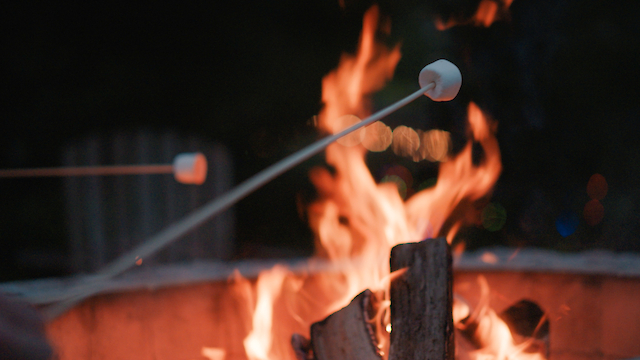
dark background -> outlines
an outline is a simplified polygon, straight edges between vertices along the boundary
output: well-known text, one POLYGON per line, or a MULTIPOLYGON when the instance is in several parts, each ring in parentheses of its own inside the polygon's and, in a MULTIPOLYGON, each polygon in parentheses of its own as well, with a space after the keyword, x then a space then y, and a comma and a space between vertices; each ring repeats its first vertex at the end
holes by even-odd
MULTIPOLYGON (((371 1, 302 1, 280 0, 173 4, 140 1, 125 5, 12 2, 0 5, 2 37, 2 125, 0 133, 0 168, 60 167, 62 147, 88 135, 140 129, 171 130, 227 145, 233 157, 236 183, 319 138, 309 120, 320 111, 320 85, 322 77, 336 67, 341 53, 355 51, 364 13, 371 1)), ((464 24, 441 32, 434 27, 434 18, 466 20, 474 13, 479 1, 437 1, 380 2, 382 13, 391 19, 392 31, 387 43, 401 42, 403 55, 393 81, 375 97, 375 106, 381 108, 417 89, 417 73, 425 65, 444 56, 461 67, 464 83, 460 96, 451 103, 437 104, 422 99, 386 120, 392 128, 402 123, 424 129, 440 128, 451 132, 458 150, 465 141, 465 108, 471 99, 498 122, 504 170, 491 199, 506 208, 507 223, 494 233, 477 226, 460 232, 469 248, 491 245, 532 246, 571 251, 599 248, 621 251, 640 251, 640 166, 638 64, 640 57, 639 5, 621 2, 563 0, 515 1, 508 10, 501 4, 500 19, 488 28, 464 24), (602 202, 606 214, 601 222, 593 226, 586 224, 581 213, 588 199, 586 184, 595 172, 605 176, 610 191, 602 202), (573 233, 563 237, 557 229, 558 220, 575 224, 573 233)), ((69 274, 65 262, 68 250, 60 179, 0 179, 0 281, 69 274), (16 255, 26 250, 40 252, 51 265, 35 269, 19 264, 16 255)), ((310 255, 313 237, 296 209, 296 196, 313 197, 306 172, 323 159, 318 155, 237 204, 236 258, 310 255)), ((437 174, 437 165, 399 158, 388 152, 368 157, 374 177, 384 165, 399 163, 413 171, 416 185, 437 174)))

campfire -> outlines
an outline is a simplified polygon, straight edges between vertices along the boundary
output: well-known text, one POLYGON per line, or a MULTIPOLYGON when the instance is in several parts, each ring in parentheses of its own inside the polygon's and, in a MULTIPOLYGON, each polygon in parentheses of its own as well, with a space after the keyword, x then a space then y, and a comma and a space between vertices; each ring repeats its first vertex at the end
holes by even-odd
POLYGON ((277 175, 324 149, 326 164, 312 169, 308 175, 317 192, 315 200, 301 206, 315 237, 315 255, 307 261, 308 269, 324 269, 320 271, 294 271, 281 264, 258 273, 255 283, 236 272, 230 280, 234 285, 229 295, 239 300, 233 306, 240 315, 233 320, 248 330, 243 342, 243 355, 224 347, 202 347, 202 355, 211 359, 245 358, 252 360, 281 359, 404 359, 415 358, 448 359, 545 359, 548 354, 548 322, 545 313, 535 303, 525 300, 515 303, 499 315, 488 306, 488 286, 479 278, 481 298, 474 304, 453 293, 451 242, 460 228, 478 223, 502 169, 500 152, 495 135, 497 124, 474 103, 466 104, 468 140, 460 152, 452 153, 450 136, 446 129, 415 129, 401 125, 392 130, 384 122, 384 116, 425 94, 435 101, 449 101, 457 95, 461 82, 459 69, 442 58, 423 68, 419 75, 420 89, 404 99, 372 115, 372 96, 390 80, 401 57, 400 46, 388 47, 379 39, 390 31, 389 22, 381 17, 377 6, 373 6, 364 14, 363 27, 356 53, 343 55, 337 68, 324 77, 322 84, 323 108, 317 118, 318 131, 328 135, 318 142, 279 162, 120 257, 44 312, 51 317, 58 316, 87 297, 101 292, 110 280, 199 224, 226 208, 277 175), (397 155, 420 161, 439 162, 438 178, 434 183, 415 193, 407 192, 411 180, 407 170, 397 166, 378 184, 365 163, 367 152, 381 152, 390 148, 397 155))
POLYGON ((381 17, 377 5, 364 13, 363 26, 356 54, 343 54, 337 69, 325 76, 322 82, 323 109, 317 117, 318 132, 328 134, 321 141, 279 162, 183 220, 169 227, 96 273, 87 284, 78 287, 44 312, 51 317, 58 316, 87 297, 100 292, 108 281, 185 233, 271 179, 324 148, 326 164, 312 169, 308 175, 317 192, 314 200, 301 206, 315 237, 315 255, 307 261, 309 268, 321 268, 325 271, 295 272, 281 264, 258 273, 255 285, 237 272, 231 279, 236 310, 243 315, 234 320, 249 331, 243 341, 244 355, 239 355, 224 347, 202 347, 202 356, 219 360, 239 357, 254 360, 279 359, 283 360, 380 359, 545 359, 548 354, 548 323, 545 313, 534 303, 526 300, 516 303, 499 315, 488 306, 486 281, 479 279, 482 295, 474 306, 453 293, 451 241, 461 227, 478 223, 501 171, 501 157, 495 134, 498 125, 474 103, 466 104, 468 141, 461 151, 452 154, 450 134, 444 129, 415 129, 401 125, 392 130, 383 121, 385 115, 425 94, 435 101, 450 101, 456 96, 461 85, 460 72, 452 63, 441 59, 425 67, 419 74, 420 90, 372 116, 372 96, 390 80, 401 57, 399 45, 388 47, 379 39, 390 31, 389 22, 381 17), (365 163, 367 152, 381 152, 390 148, 397 155, 420 161, 439 162, 438 178, 434 183, 415 193, 406 192, 411 175, 398 166, 378 184, 365 163), (479 148, 482 154, 479 159, 473 155, 479 148))
MULTIPOLYGON (((326 148, 326 165, 310 171, 310 178, 319 196, 306 207, 306 216, 315 235, 316 253, 310 261, 328 261, 336 265, 339 271, 299 276, 280 266, 263 272, 258 277, 250 332, 244 341, 247 359, 294 359, 377 358, 407 359, 412 358, 453 359, 455 353, 459 359, 544 359, 548 346, 535 346, 546 334, 548 324, 543 312, 532 303, 515 304, 502 318, 482 303, 471 309, 464 300, 453 298, 450 243, 461 226, 476 224, 501 171, 500 154, 495 134, 497 123, 485 116, 476 104, 470 103, 467 109, 470 140, 460 153, 450 155, 446 132, 431 133, 401 126, 393 130, 379 121, 355 132, 326 148), (377 184, 364 161, 367 151, 385 151, 390 145, 396 154, 409 156, 416 161, 441 159, 438 179, 434 186, 415 193, 405 202, 399 192, 401 178, 377 184), (507 322, 523 311, 537 311, 532 332, 513 334, 507 322), (484 155, 478 165, 472 159, 472 143, 480 144, 484 155)), ((323 109, 318 118, 318 130, 331 134, 337 133, 371 114, 371 95, 383 87, 392 76, 400 55, 400 46, 389 48, 376 40, 381 31, 379 10, 374 6, 366 12, 357 54, 343 56, 337 69, 323 79, 323 109)), ((208 349, 211 358, 221 358, 226 349, 208 349)))
MULTIPOLYGON (((504 222, 499 213, 487 217, 492 191, 503 169, 496 134, 499 122, 475 102, 455 102, 466 118, 467 143, 454 148, 449 128, 414 128, 404 125, 392 128, 384 117, 326 145, 324 162, 307 174, 316 191, 314 199, 299 200, 300 213, 312 229, 315 245, 314 256, 299 263, 285 262, 278 264, 253 262, 227 264, 222 271, 219 263, 201 268, 201 264, 188 264, 200 272, 186 280, 182 267, 167 269, 140 266, 161 244, 146 253, 131 253, 94 277, 57 281, 33 303, 61 311, 47 324, 47 332, 61 359, 98 357, 139 358, 278 359, 477 359, 549 359, 552 333, 563 334, 552 355, 572 359, 579 351, 565 340, 576 333, 587 350, 608 359, 635 354, 628 348, 614 347, 633 335, 622 334, 602 347, 596 335, 580 335, 584 323, 611 341, 612 324, 601 325, 589 315, 604 296, 595 290, 624 289, 626 295, 599 312, 613 312, 617 304, 632 303, 638 292, 590 273, 582 277, 557 274, 532 275, 517 268, 507 275, 487 272, 506 263, 521 263, 517 250, 509 254, 487 251, 473 258, 483 271, 453 266, 458 260, 470 255, 451 243, 462 228, 504 222), (393 166, 375 178, 367 165, 367 157, 385 151, 426 166, 438 166, 438 178, 423 187, 412 186, 411 173, 401 166, 393 166), (575 297, 589 299, 578 316, 575 297), (135 263, 138 271, 121 274, 135 263), (216 272, 216 277, 200 276, 216 272), (235 273, 226 270, 237 265, 235 273), (158 271, 153 278, 148 271, 158 271)), ((363 124, 376 109, 372 96, 390 81, 401 58, 401 47, 381 40, 389 34, 390 24, 374 6, 365 13, 362 32, 356 52, 343 55, 337 68, 326 75, 322 82, 322 111, 313 119, 319 133, 329 139, 355 124, 363 124)), ((504 15, 496 4, 508 5, 511 1, 482 1, 476 14, 466 19, 448 18, 436 21, 435 27, 443 31, 460 24, 484 27, 504 15)), ((203 222, 209 216, 202 216, 179 232, 203 222)), ((174 238, 157 236, 165 245, 174 238)))

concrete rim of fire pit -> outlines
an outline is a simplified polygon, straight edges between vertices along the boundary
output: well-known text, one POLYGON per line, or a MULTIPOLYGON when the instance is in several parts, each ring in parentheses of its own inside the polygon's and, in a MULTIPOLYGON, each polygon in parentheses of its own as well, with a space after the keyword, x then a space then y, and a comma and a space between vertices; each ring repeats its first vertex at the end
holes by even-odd
MULTIPOLYGON (((547 250, 531 248, 516 249, 503 247, 482 249, 454 256, 453 271, 463 271, 498 272, 502 271, 544 273, 564 273, 602 275, 618 277, 640 277, 640 254, 618 253, 602 250, 595 250, 576 253, 563 253, 547 250)), ((340 265, 334 265, 320 261, 311 262, 306 257, 292 259, 246 260, 233 262, 211 261, 198 261, 182 264, 161 265, 137 268, 117 277, 102 282, 98 291, 94 295, 142 289, 150 290, 173 286, 225 280, 229 278, 236 270, 246 278, 255 279, 261 270, 270 268, 277 264, 284 264, 294 273, 312 273, 318 271, 339 271, 340 265)), ((66 299, 73 290, 93 281, 91 275, 80 275, 66 278, 40 279, 24 281, 9 282, 0 284, 0 291, 6 295, 38 305, 50 304, 66 299)))

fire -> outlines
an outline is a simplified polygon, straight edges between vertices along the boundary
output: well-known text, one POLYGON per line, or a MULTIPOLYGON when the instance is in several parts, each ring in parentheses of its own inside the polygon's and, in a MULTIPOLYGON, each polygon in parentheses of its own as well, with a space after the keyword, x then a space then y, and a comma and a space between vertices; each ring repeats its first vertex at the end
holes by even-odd
MULTIPOLYGON (((545 360, 544 356, 538 352, 530 352, 526 351, 534 344, 534 338, 529 338, 517 344, 508 326, 489 306, 490 292, 486 279, 482 275, 477 279, 480 286, 480 300, 472 313, 470 313, 468 305, 459 299, 454 299, 454 322, 456 329, 456 352, 458 360, 499 360, 504 359, 527 360, 545 360)), ((538 329, 547 318, 543 317, 538 325, 538 329)))
MULTIPOLYGON (((501 158, 495 134, 496 126, 474 103, 468 109, 470 140, 458 155, 448 156, 449 142, 448 133, 437 131, 418 136, 403 135, 418 152, 420 139, 427 139, 430 159, 442 161, 436 185, 413 195, 405 202, 401 197, 395 182, 376 183, 365 163, 366 150, 383 151, 391 142, 390 129, 382 123, 373 124, 342 142, 330 145, 326 150, 326 161, 333 169, 332 173, 324 167, 313 168, 309 175, 318 192, 318 199, 307 208, 309 224, 314 232, 316 252, 309 264, 329 261, 339 265, 340 272, 333 271, 295 276, 280 266, 261 273, 257 281, 257 300, 253 309, 252 330, 244 341, 247 358, 252 360, 273 359, 296 359, 290 344, 291 334, 296 333, 309 337, 309 326, 347 305, 352 298, 366 288, 385 293, 389 279, 389 252, 394 245, 443 235, 451 242, 458 229, 465 224, 478 223, 479 216, 478 203, 484 203, 501 171, 501 158), (472 141, 479 144, 484 153, 479 165, 472 162, 472 141)), ((363 30, 356 56, 343 54, 338 68, 326 76, 322 82, 324 107, 317 120, 320 131, 334 133, 370 114, 371 104, 370 95, 382 88, 391 77, 400 58, 399 46, 390 49, 376 41, 377 34, 389 26, 381 26, 378 8, 374 6, 364 15, 363 30)), ((379 317, 388 319, 380 331, 388 332, 392 328, 384 309, 389 303, 382 299, 383 310, 379 317)), ((494 355, 508 356, 501 346, 494 355)), ((457 309, 454 313, 460 319, 465 310, 457 309)), ((397 129, 392 133, 394 138, 401 132, 397 129)), ((382 353, 388 344, 380 343, 382 353)), ((216 357, 224 357, 224 353, 216 352, 216 357)), ((406 127, 405 134, 415 134, 406 127)))
POLYGON ((281 291, 284 280, 287 274, 287 270, 280 266, 276 266, 269 271, 260 275, 257 285, 257 302, 253 319, 252 330, 248 336, 244 339, 244 345, 249 359, 269 359, 269 353, 271 349, 272 339, 273 307, 274 299, 281 291))
POLYGON ((471 24, 475 26, 480 26, 489 27, 493 22, 501 17, 501 12, 509 8, 513 0, 482 0, 479 4, 475 14, 469 19, 461 21, 450 18, 446 23, 437 18, 435 24, 437 29, 442 31, 457 25, 466 24, 471 24))
POLYGON ((475 104, 471 103, 468 108, 468 120, 474 140, 479 143, 484 151, 484 157, 481 166, 474 166, 472 159, 472 141, 468 142, 461 152, 447 162, 442 163, 439 170, 438 180, 435 187, 419 192, 407 201, 406 205, 408 221, 412 226, 414 237, 420 239, 437 236, 446 236, 450 244, 461 225, 476 222, 478 217, 477 208, 474 204, 488 195, 498 178, 502 168, 501 158, 497 141, 493 134, 495 130, 494 124, 489 121, 475 104))

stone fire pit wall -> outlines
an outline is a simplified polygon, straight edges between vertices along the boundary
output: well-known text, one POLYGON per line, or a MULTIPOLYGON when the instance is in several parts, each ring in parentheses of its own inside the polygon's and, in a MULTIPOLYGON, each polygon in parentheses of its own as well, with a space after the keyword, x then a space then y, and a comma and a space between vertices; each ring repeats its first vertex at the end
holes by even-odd
MULTIPOLYGON (((74 359, 186 359, 205 359, 201 353, 203 347, 218 347, 227 349, 227 359, 245 359, 242 341, 249 331, 248 305, 239 294, 237 284, 227 281, 234 269, 238 269, 246 278, 255 279, 260 270, 274 266, 275 261, 246 261, 234 263, 200 263, 139 269, 107 284, 100 294, 89 299, 47 324, 47 333, 61 360, 74 359)), ((565 360, 626 359, 640 356, 640 256, 597 252, 588 252, 570 255, 538 250, 490 249, 464 255, 454 260, 454 291, 474 306, 480 298, 479 276, 484 276, 490 288, 490 304, 498 313, 521 299, 533 300, 548 313, 550 324, 551 360, 565 360)), ((73 284, 87 280, 79 279, 54 279, 0 284, 0 291, 32 302, 40 306, 63 296, 73 284)), ((306 260, 284 261, 293 271, 331 271, 320 268, 310 269, 306 260)))

